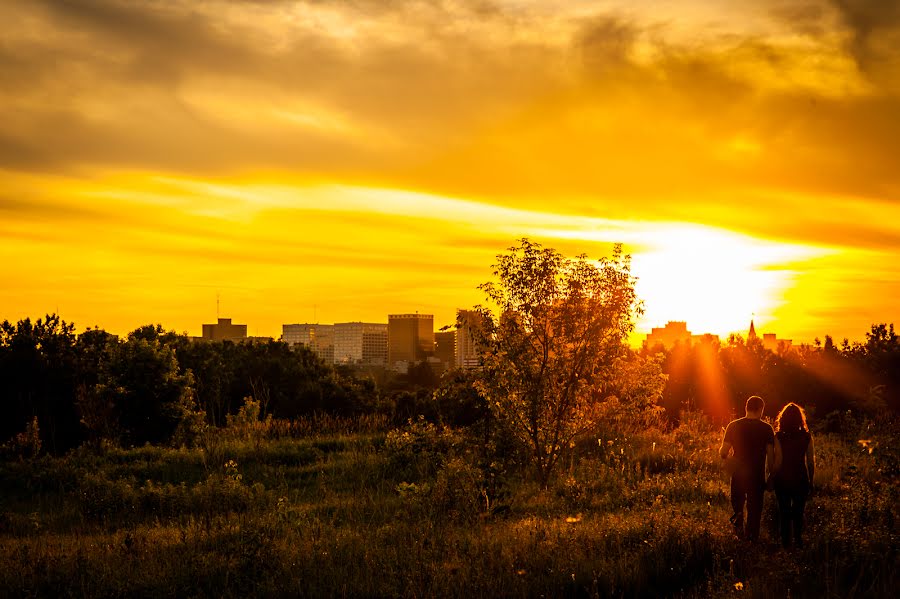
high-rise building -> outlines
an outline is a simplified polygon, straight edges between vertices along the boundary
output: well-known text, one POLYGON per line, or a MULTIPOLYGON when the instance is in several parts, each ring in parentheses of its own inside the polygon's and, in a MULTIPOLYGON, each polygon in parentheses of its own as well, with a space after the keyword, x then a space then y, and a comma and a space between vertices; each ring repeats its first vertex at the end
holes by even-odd
POLYGON ((346 323, 335 323, 334 328, 334 364, 349 364, 383 366, 387 365, 388 355, 388 324, 380 323, 350 322, 346 323))
POLYGON ((457 331, 453 330, 435 332, 435 344, 434 357, 444 364, 446 369, 450 369, 456 367, 456 335, 457 331))
POLYGON ((409 364, 425 360, 434 353, 433 315, 419 314, 394 314, 388 316, 388 364, 393 367, 399 362, 409 364))
POLYGON ((664 327, 653 327, 651 331, 647 336, 644 342, 645 347, 652 348, 659 346, 669 349, 680 343, 686 344, 691 342, 692 338, 692 334, 687 328, 686 322, 682 321, 668 321, 664 327))
POLYGON ((304 323, 300 324, 283 324, 282 340, 291 346, 302 345, 310 349, 327 364, 334 364, 335 352, 335 336, 334 325, 326 324, 315 324, 304 323))
POLYGON ((670 321, 663 327, 653 327, 643 343, 643 347, 651 349, 660 346, 667 350, 673 349, 677 345, 687 346, 692 345, 718 343, 719 339, 716 335, 708 333, 702 334, 692 334, 687 328, 686 322, 682 321, 670 321))
MULTIPOLYGON (((792 347, 792 339, 779 339, 775 333, 763 333, 761 341, 763 347, 775 353, 788 350, 792 347)), ((759 340, 753 319, 752 318, 748 334, 747 341, 755 340, 759 340)))
POLYGON ((455 361, 456 367, 466 369, 479 367, 481 363, 480 353, 477 347, 475 336, 473 333, 473 329, 480 326, 481 322, 481 315, 478 311, 457 309, 457 327, 455 342, 455 361))
POLYGON ((231 318, 218 318, 217 323, 213 324, 202 324, 202 340, 222 341, 224 340, 235 341, 241 341, 247 339, 247 325, 243 324, 232 324, 231 318))

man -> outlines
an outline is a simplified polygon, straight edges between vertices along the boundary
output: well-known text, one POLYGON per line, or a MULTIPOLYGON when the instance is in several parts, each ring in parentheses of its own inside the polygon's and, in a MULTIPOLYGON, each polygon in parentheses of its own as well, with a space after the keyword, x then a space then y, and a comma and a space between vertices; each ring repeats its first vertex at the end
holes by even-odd
POLYGON ((765 405, 761 397, 751 395, 746 402, 745 417, 733 421, 727 426, 719 454, 723 460, 731 459, 727 465, 732 473, 731 486, 731 501, 734 513, 731 519, 737 535, 752 541, 758 540, 766 480, 766 467, 767 463, 770 472, 774 470, 775 459, 774 450, 774 432, 771 426, 761 420, 765 405), (746 528, 744 526, 744 503, 747 507, 746 528))

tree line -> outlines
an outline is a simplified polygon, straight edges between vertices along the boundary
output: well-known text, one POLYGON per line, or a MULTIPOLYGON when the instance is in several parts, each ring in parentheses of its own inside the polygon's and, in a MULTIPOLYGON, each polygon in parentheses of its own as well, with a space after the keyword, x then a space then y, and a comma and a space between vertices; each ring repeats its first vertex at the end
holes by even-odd
POLYGON ((683 409, 701 410, 720 423, 742 413, 743 403, 750 394, 766 398, 768 414, 793 401, 805 406, 815 418, 821 419, 837 411, 851 410, 876 415, 900 411, 900 340, 892 324, 872 324, 863 341, 851 343, 846 339, 838 346, 829 335, 808 345, 790 346, 781 345, 775 350, 766 349, 759 339, 733 335, 723 342, 682 343, 668 349, 659 346, 641 349, 643 354, 661 354, 667 380, 660 403, 673 418, 683 409))
POLYGON ((207 426, 224 426, 250 397, 259 405, 260 417, 291 419, 322 412, 345 416, 380 412, 400 423, 417 418, 457 426, 482 425, 484 443, 511 443, 544 485, 572 447, 621 422, 642 426, 677 421, 684 410, 701 411, 718 423, 740 414, 747 396, 763 395, 772 413, 791 400, 805 405, 816 419, 847 409, 877 414, 900 409, 900 339, 890 324, 873 325, 864 342, 835 344, 829 336, 813 345, 766 350, 759 339, 733 336, 726 340, 633 350, 625 342, 643 308, 635 293, 629 258, 615 245, 612 256, 592 263, 584 255, 573 259, 523 238, 496 262, 493 280, 480 286, 489 305, 474 307, 475 321, 459 322, 475 336, 482 355, 482 367, 473 371, 451 371, 439 379, 426 363, 415 365, 406 375, 358 371, 324 364, 311 350, 275 341, 261 343, 197 342, 157 325, 142 326, 122 338, 97 328, 76 334, 73 325, 52 314, 43 319, 0 323, 0 442, 17 436, 39 441, 48 452, 60 453, 84 443, 185 443, 207 426))
POLYGON ((163 330, 162 325, 146 325, 121 338, 101 329, 89 329, 77 335, 74 326, 53 313, 35 321, 28 319, 0 324, 0 404, 0 440, 10 439, 37 418, 43 449, 58 454, 84 443, 104 439, 126 445, 170 442, 206 425, 224 426, 227 414, 235 414, 248 396, 260 402, 264 413, 288 419, 318 412, 329 412, 347 415, 374 410, 375 385, 372 380, 355 378, 326 365, 310 350, 275 341, 261 343, 195 342, 185 335, 163 330))

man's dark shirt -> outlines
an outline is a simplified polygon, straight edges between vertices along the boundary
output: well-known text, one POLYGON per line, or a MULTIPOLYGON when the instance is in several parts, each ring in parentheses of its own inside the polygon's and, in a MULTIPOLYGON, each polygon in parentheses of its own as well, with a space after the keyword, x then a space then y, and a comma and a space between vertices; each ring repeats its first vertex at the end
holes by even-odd
POLYGON ((738 465, 734 475, 750 482, 765 484, 765 464, 767 452, 767 445, 774 445, 774 431, 770 425, 758 419, 744 417, 731 422, 726 429, 724 441, 730 443, 734 449, 734 457, 738 465))

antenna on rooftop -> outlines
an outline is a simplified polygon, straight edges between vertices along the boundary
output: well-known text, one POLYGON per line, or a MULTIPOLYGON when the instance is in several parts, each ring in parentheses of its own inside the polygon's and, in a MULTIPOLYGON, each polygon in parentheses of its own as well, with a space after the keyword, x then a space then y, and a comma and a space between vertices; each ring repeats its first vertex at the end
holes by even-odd
POLYGON ((216 317, 218 321, 220 314, 220 294, 217 290, 216 297, 216 317))

